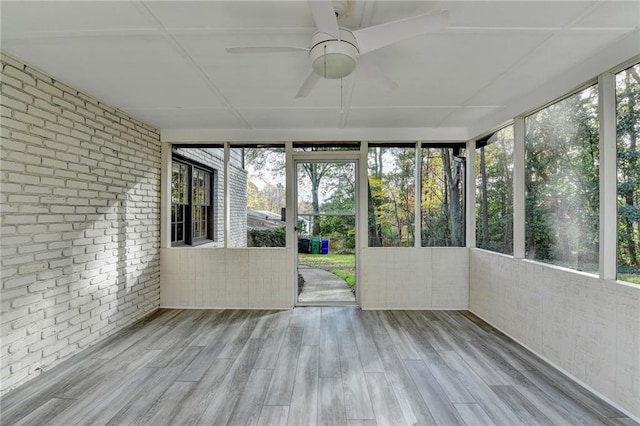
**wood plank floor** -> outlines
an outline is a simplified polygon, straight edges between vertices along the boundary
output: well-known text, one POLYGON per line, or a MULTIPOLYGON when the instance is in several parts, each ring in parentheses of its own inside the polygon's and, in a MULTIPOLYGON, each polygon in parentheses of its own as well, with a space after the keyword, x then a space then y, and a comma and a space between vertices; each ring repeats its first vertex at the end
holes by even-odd
POLYGON ((1 398, 2 425, 181 425, 185 424, 278 425, 311 425, 318 424, 349 425, 549 425, 553 424, 624 425, 637 424, 613 407, 562 376, 559 372, 472 314, 462 311, 365 311, 352 307, 310 307, 284 311, 205 310, 160 310, 105 341, 64 362, 1 398))

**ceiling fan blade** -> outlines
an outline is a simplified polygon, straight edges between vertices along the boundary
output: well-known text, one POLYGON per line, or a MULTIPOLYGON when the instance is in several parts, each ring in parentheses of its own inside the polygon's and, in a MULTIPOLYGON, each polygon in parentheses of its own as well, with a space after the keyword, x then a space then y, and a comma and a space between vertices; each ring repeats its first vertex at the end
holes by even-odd
POLYGON ((231 53, 233 54, 240 53, 244 54, 247 53, 251 54, 258 53, 280 53, 297 52, 302 51, 307 52, 310 50, 307 48, 292 46, 241 46, 239 47, 230 47, 226 48, 227 53, 231 53))
POLYGON ((315 86, 321 78, 321 76, 312 71, 308 76, 303 83, 301 87, 296 95, 296 98, 306 97, 311 91, 315 86))
POLYGON ((384 88, 385 90, 390 91, 397 89, 399 87, 397 83, 389 77, 387 73, 382 68, 372 61, 367 58, 369 57, 362 57, 358 63, 358 77, 362 77, 374 81, 384 88))
POLYGON ((357 40, 359 51, 361 55, 368 52, 381 48, 399 41, 443 29, 448 25, 448 11, 439 11, 439 12, 420 15, 400 20, 390 22, 353 31, 353 34, 357 40))
POLYGON ((339 30, 337 20, 331 0, 309 0, 308 3, 312 13, 312 15, 318 31, 329 34, 338 39, 340 39, 339 30))

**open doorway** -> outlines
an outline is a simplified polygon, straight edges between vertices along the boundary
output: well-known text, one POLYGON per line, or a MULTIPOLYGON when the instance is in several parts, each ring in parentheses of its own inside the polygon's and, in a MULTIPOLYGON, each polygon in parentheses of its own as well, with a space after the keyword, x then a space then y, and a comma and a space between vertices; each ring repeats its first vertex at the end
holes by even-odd
POLYGON ((298 284, 297 305, 356 305, 356 208, 357 192, 356 179, 357 173, 355 161, 304 160, 296 162, 296 193, 297 267, 298 284))

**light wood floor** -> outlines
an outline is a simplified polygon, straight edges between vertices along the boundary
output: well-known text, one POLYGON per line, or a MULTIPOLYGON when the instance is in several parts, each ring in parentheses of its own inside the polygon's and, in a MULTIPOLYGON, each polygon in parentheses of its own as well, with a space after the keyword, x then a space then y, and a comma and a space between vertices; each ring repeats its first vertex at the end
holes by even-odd
POLYGON ((352 307, 322 308, 274 311, 161 310, 106 341, 79 354, 2 398, 2 424, 100 425, 163 424, 302 425, 325 424, 373 425, 432 424, 446 425, 635 424, 624 414, 577 386, 536 357, 468 312, 364 311, 352 307))

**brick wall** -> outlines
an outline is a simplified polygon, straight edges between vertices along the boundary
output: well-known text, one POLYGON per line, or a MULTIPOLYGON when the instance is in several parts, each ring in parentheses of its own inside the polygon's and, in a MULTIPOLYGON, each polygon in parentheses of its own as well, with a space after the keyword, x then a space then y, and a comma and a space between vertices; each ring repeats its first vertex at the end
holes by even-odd
POLYGON ((59 82, 3 53, 1 57, 1 132, 2 142, 0 171, 2 218, 1 233, 1 376, 3 393, 48 369, 60 361, 98 341, 159 307, 159 284, 160 144, 158 131, 87 95, 59 82))
POLYGON ((215 170, 213 188, 213 199, 214 203, 213 208, 214 219, 213 230, 213 242, 206 245, 209 247, 224 247, 224 205, 223 201, 224 191, 224 161, 224 148, 178 148, 174 147, 173 152, 193 161, 207 166, 215 170))
MULTIPOLYGON (((247 247, 247 216, 246 212, 247 196, 247 172, 242 167, 242 158, 240 150, 231 149, 230 154, 229 168, 230 188, 230 199, 231 221, 228 235, 229 239, 227 247, 247 247)), ((205 165, 215 170, 214 183, 214 242, 207 244, 207 247, 224 247, 224 161, 224 148, 216 148, 174 147, 173 152, 200 164, 205 165)))
POLYGON ((247 173, 244 169, 236 167, 231 161, 229 169, 230 181, 229 189, 230 195, 230 215, 229 238, 228 247, 247 247, 247 173))

